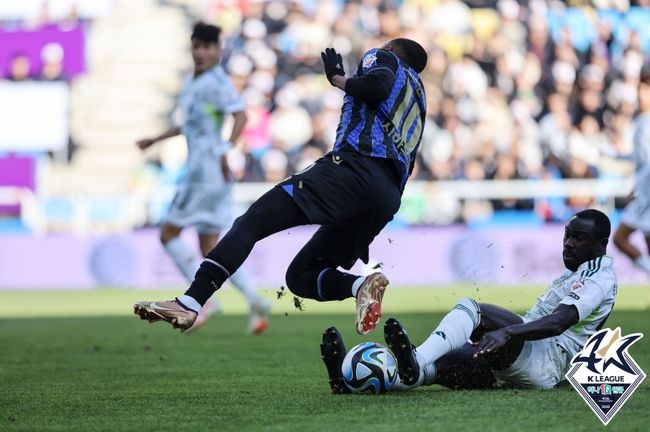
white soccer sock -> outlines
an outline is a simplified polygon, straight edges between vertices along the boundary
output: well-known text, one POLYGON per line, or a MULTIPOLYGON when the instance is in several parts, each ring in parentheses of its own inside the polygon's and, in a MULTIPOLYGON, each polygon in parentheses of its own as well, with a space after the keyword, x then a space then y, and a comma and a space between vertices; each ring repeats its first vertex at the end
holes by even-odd
POLYGON ((650 255, 642 255, 634 261, 635 266, 641 269, 650 275, 650 255))
POLYGON ((241 268, 234 273, 234 274, 230 276, 229 280, 245 297, 250 307, 252 308, 256 306, 259 300, 259 297, 257 291, 251 282, 247 273, 241 268))
POLYGON ((354 281, 352 285, 351 292, 353 297, 356 298, 359 289, 367 277, 361 276, 354 281))
POLYGON ((190 284, 194 279, 195 274, 199 267, 200 261, 197 255, 185 244, 180 237, 176 237, 163 244, 167 252, 172 258, 178 269, 190 284))
POLYGON ((478 305, 474 300, 467 298, 462 298, 456 305, 441 321, 438 326, 430 336, 426 339, 424 343, 417 347, 418 361, 421 369, 433 363, 445 354, 464 345, 469 339, 471 334, 480 322, 480 310, 478 305))
POLYGON ((184 294, 184 295, 178 297, 178 301, 179 301, 186 307, 192 310, 198 314, 202 307, 193 297, 184 294))

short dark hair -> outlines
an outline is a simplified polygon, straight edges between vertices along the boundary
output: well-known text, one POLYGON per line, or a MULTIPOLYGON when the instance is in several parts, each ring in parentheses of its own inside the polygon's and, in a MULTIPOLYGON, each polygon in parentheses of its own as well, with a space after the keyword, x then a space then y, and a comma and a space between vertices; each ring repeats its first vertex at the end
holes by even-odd
POLYGON ((591 220, 594 222, 594 235, 599 239, 608 239, 611 233, 611 224, 609 219, 607 215, 600 211, 595 209, 585 209, 573 215, 582 219, 591 220))
POLYGON ((412 40, 404 38, 398 38, 393 40, 389 43, 398 51, 399 57, 403 59, 408 65, 418 73, 422 72, 426 66, 428 59, 427 51, 418 43, 412 40))
POLYGON ((218 44, 220 36, 221 31, 220 27, 202 22, 198 22, 194 25, 191 37, 192 40, 196 39, 205 42, 218 44))

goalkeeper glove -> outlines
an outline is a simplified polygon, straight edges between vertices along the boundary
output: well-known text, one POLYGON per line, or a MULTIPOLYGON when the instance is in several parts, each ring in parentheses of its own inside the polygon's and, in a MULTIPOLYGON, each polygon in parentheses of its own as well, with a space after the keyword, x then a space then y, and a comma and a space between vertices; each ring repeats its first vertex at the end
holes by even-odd
POLYGON ((322 58, 325 71, 327 78, 331 84, 333 76, 338 75, 345 76, 341 55, 336 52, 334 48, 326 48, 324 52, 321 52, 321 56, 322 58))

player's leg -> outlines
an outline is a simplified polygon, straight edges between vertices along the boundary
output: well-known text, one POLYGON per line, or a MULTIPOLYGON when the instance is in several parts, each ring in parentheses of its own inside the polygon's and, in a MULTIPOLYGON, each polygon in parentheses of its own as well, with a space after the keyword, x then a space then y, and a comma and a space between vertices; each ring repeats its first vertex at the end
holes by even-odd
MULTIPOLYGON (((500 349, 485 356, 474 357, 476 347, 470 343, 466 343, 459 348, 449 352, 435 361, 436 376, 434 382, 437 384, 456 389, 491 388, 497 383, 492 371, 505 369, 512 365, 519 355, 524 345, 524 341, 511 341, 500 349)), ((481 320, 479 325, 470 336, 471 342, 478 342, 485 333, 512 325, 523 323, 523 319, 518 315, 498 305, 479 303, 481 320)))
POLYGON ((353 296, 353 286, 360 277, 337 270, 338 266, 348 266, 356 261, 351 245, 350 236, 354 230, 350 225, 344 224, 321 226, 308 242, 303 247, 294 258, 286 270, 286 283, 289 290, 297 296, 322 301, 343 300, 353 296))
POLYGON ((381 273, 377 272, 367 276, 354 275, 337 269, 339 267, 350 269, 359 257, 367 262, 368 246, 385 223, 379 227, 364 221, 356 220, 321 227, 296 256, 288 268, 286 276, 287 287, 295 294, 302 297, 323 301, 343 300, 350 297, 355 297, 357 301, 356 328, 360 334, 366 334, 373 330, 381 315, 381 302, 389 280, 381 273))
POLYGON ((643 270, 646 274, 650 275, 650 233, 644 233, 644 237, 646 245, 646 254, 642 254, 637 258, 634 261, 635 266, 643 270))
POLYGON ((640 250, 634 245, 628 239, 635 230, 636 229, 624 223, 621 223, 617 229, 614 234, 613 240, 616 247, 633 261, 636 261, 642 255, 640 250))
MULTIPOLYGON (((650 254, 643 254, 635 245, 631 243, 629 239, 631 235, 636 229, 622 222, 617 229, 614 234, 613 240, 617 248, 632 260, 637 267, 650 274, 650 254)), ((648 239, 650 237, 646 237, 646 244, 650 243, 648 239)), ((648 250, 650 253, 650 245, 648 245, 648 250)))
MULTIPOLYGON (((485 332, 523 322, 522 318, 511 312, 497 306, 485 304, 479 306, 473 299, 463 298, 457 304, 442 320, 425 342, 416 348, 412 346, 406 332, 397 320, 391 319, 386 322, 385 329, 385 339, 387 344, 395 354, 398 361, 399 372, 402 383, 408 386, 419 384, 430 384, 434 382, 437 375, 446 371, 437 371, 437 361, 445 355, 465 346, 470 338, 476 342, 485 332)), ((490 367, 497 369, 507 368, 517 358, 523 346, 523 342, 512 342, 488 357, 490 367)), ((445 366, 450 363, 444 362, 445 366)))
MULTIPOLYGON (((271 308, 271 304, 270 300, 260 295, 257 289, 253 284, 248 273, 244 268, 240 267, 228 280, 245 298, 249 307, 249 318, 248 333, 255 335, 262 334, 268 326, 268 320, 271 308)), ((209 249, 205 254, 209 253, 209 249)))
MULTIPOLYGON (((200 264, 200 260, 196 253, 179 237, 183 228, 168 222, 162 225, 160 233, 160 239, 166 250, 183 276, 189 282, 193 281, 193 277, 200 264)), ((174 301, 165 301, 161 302, 139 302, 134 305, 134 312, 143 319, 152 322, 163 320, 169 321, 176 320, 174 326, 180 326, 183 330, 187 330, 183 327, 196 327, 192 325, 196 323, 195 316, 197 315, 191 311, 186 311, 174 301), (180 318, 176 319, 175 314, 177 310, 180 314, 180 318)), ((213 299, 200 310, 201 321, 205 321, 207 315, 218 309, 219 305, 213 299)))
MULTIPOLYGON (((479 325, 470 336, 471 341, 475 343, 479 342, 482 336, 487 332, 518 324, 523 324, 523 318, 517 314, 497 305, 483 303, 479 303, 481 320, 479 325)), ((518 357, 524 345, 524 341, 510 341, 498 350, 488 355, 488 360, 492 369, 500 370, 509 367, 518 357)))
POLYGON ((650 221, 650 202, 642 197, 637 197, 627 204, 622 214, 621 222, 614 234, 613 240, 616 247, 633 261, 634 265, 645 272, 650 276, 650 244, 648 247, 646 255, 629 240, 632 233, 636 230, 642 231, 647 240, 650 221))
MULTIPOLYGON (((650 232, 644 232, 644 237, 646 245, 646 254, 642 256, 635 261, 635 265, 645 271, 650 276, 650 232)), ((650 217, 650 215, 647 216, 650 217)))
POLYGON ((312 168, 283 182, 282 186, 290 190, 294 198, 306 212, 312 222, 322 225, 310 243, 306 245, 288 269, 287 280, 289 288, 299 295, 324 301, 339 300, 352 296, 356 297, 357 310, 356 314, 357 332, 364 334, 373 330, 381 314, 381 300, 388 281, 380 272, 364 278, 336 270, 339 266, 349 270, 359 257, 368 263, 368 246, 398 210, 400 203, 399 181, 395 177, 389 161, 343 152, 330 154, 316 162, 312 168))
POLYGON ((262 334, 268 326, 268 320, 271 308, 271 303, 269 299, 261 296, 249 277, 248 273, 244 268, 240 268, 227 280, 238 290, 244 295, 249 306, 249 318, 248 333, 256 335, 262 334))
MULTIPOLYGON (((172 258, 179 270, 188 281, 193 280, 193 275, 198 267, 199 261, 196 253, 180 239, 181 228, 190 224, 197 203, 205 201, 201 195, 192 185, 186 184, 179 188, 173 200, 166 220, 161 229, 160 238, 167 252, 172 258)), ((195 320, 199 307, 194 310, 187 309, 175 300, 158 302, 142 301, 134 304, 134 313, 139 315, 141 319, 153 322, 164 320, 172 324, 174 328, 179 328, 184 331, 191 327, 195 320)))
MULTIPOLYGON (((244 296, 251 310, 259 303, 261 299, 244 269, 241 268, 228 279, 244 296)), ((199 233, 199 242, 204 256, 207 256, 216 245, 219 238, 219 234, 199 233)))
POLYGON ((209 253, 206 258, 200 266, 190 287, 180 299, 190 304, 186 305, 193 309, 201 305, 234 274, 249 255, 254 245, 260 240, 272 234, 292 227, 309 223, 306 216, 295 203, 292 198, 279 187, 274 187, 252 204, 248 210, 234 222, 233 226, 209 253))
POLYGON ((134 312, 142 318, 150 320, 163 319, 183 331, 192 326, 200 309, 221 285, 238 269, 249 254, 256 242, 274 233, 292 227, 309 223, 308 219, 288 194, 276 186, 261 197, 241 216, 236 220, 232 228, 207 256, 200 266, 189 289, 175 301, 165 302, 139 302, 134 305, 134 312))
POLYGON ((170 256, 181 273, 189 283, 193 280, 195 272, 200 264, 200 260, 196 253, 179 237, 183 228, 167 222, 162 225, 160 232, 160 239, 166 251, 170 256))
POLYGON ((487 389, 494 388, 497 382, 492 371, 492 367, 487 356, 474 357, 475 351, 475 346, 470 343, 466 343, 461 347, 450 352, 439 358, 435 363, 436 374, 433 383, 453 389, 487 389))
MULTIPOLYGON (((209 251, 217 244, 220 234, 217 229, 210 229, 201 225, 197 226, 199 245, 202 256, 206 256, 209 251)), ((199 312, 195 321, 190 330, 193 331, 205 325, 207 321, 211 316, 220 312, 222 308, 219 301, 213 296, 203 305, 199 312)), ((198 261, 194 274, 200 265, 200 261, 198 261)), ((191 283, 193 279, 189 281, 191 283)))

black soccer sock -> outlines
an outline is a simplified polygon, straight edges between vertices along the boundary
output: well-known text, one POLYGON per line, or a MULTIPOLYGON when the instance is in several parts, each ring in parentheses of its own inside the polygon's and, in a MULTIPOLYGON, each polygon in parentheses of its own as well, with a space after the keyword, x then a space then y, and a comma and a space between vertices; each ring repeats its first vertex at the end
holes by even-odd
POLYGON ((195 299, 199 304, 203 305, 243 263, 250 253, 256 242, 272 234, 292 227, 309 223, 307 217, 294 202, 292 197, 279 187, 274 187, 260 198, 241 216, 236 220, 232 227, 207 256, 197 272, 194 280, 185 294, 195 299))
POLYGON ((286 278, 287 286, 292 293, 300 297, 312 299, 319 301, 343 300, 352 296, 351 291, 352 285, 357 278, 357 276, 339 271, 332 267, 324 267, 322 264, 316 267, 298 269, 294 261, 288 270, 286 278))
POLYGON ((320 297, 325 301, 330 300, 343 300, 352 296, 352 286, 359 276, 347 273, 331 268, 322 271, 319 275, 319 280, 317 281, 317 285, 320 297))
POLYGON ((194 280, 188 289, 185 294, 195 299, 202 307, 217 289, 218 290, 228 277, 230 275, 212 263, 205 261, 201 263, 201 264, 195 276, 194 280))

